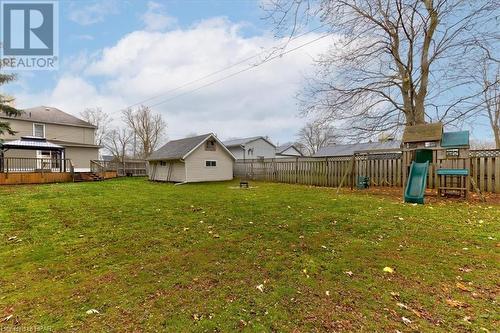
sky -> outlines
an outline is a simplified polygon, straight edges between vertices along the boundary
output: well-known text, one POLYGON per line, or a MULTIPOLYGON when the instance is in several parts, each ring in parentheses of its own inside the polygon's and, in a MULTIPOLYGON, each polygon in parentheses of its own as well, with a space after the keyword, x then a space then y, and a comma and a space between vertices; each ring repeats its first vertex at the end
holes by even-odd
MULTIPOLYGON (((177 139, 192 134, 214 132, 222 139, 250 136, 269 136, 276 144, 292 141, 305 120, 299 114, 296 96, 304 83, 304 78, 313 73, 313 61, 332 44, 332 36, 315 41, 321 34, 318 30, 291 41, 286 50, 310 43, 292 52, 260 65, 273 48, 284 45, 285 41, 274 37, 271 22, 264 19, 265 13, 260 7, 260 1, 240 0, 173 0, 169 1, 111 0, 59 1, 59 69, 55 71, 19 71, 18 80, 2 89, 14 96, 18 107, 25 108, 41 105, 56 107, 76 116, 86 108, 100 107, 112 117, 114 126, 120 126, 121 110, 141 103, 162 114, 168 125, 167 132, 168 139, 177 139), (229 70, 197 80, 234 64, 229 70), (257 55, 249 61, 239 64, 243 60, 257 55)), ((477 133, 485 133, 484 128, 477 133)))

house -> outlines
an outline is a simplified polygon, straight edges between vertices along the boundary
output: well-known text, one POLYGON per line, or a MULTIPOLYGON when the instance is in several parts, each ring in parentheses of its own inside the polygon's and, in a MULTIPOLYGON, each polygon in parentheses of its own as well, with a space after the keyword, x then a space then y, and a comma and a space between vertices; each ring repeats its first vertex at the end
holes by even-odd
POLYGON ((394 153, 400 153, 401 141, 395 140, 384 140, 386 141, 376 142, 359 143, 351 144, 336 144, 320 148, 312 157, 349 157, 354 155, 354 153, 371 153, 375 154, 394 153))
POLYGON ((276 153, 276 146, 265 137, 261 136, 256 136, 254 137, 243 138, 224 141, 224 145, 229 149, 236 159, 246 159, 269 158, 274 158, 276 153))
POLYGON ((303 155, 299 149, 292 143, 287 143, 276 147, 276 156, 277 158, 296 157, 302 157, 303 155))
POLYGON ((23 110, 22 114, 16 117, 10 117, 0 112, 0 119, 9 122, 11 127, 16 133, 15 135, 3 134, 0 138, 7 146, 16 147, 11 149, 5 149, 4 157, 33 158, 56 160, 70 159, 76 171, 90 171, 90 160, 97 160, 100 146, 96 145, 94 140, 96 127, 89 123, 54 107, 40 106, 23 110), (43 148, 51 145, 50 149, 43 148))
POLYGON ((149 179, 156 181, 183 182, 195 182, 218 181, 231 180, 233 177, 233 168, 235 157, 213 133, 177 140, 170 141, 158 150, 152 153, 148 159, 149 167, 149 179))

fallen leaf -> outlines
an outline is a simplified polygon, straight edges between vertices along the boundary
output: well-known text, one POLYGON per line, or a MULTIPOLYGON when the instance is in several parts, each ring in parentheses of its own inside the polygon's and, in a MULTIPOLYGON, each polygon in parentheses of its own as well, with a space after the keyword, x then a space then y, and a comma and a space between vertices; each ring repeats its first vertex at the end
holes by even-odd
POLYGON ((86 311, 86 314, 90 315, 91 314, 99 314, 100 312, 98 310, 94 309, 90 309, 86 311))
POLYGON ((466 303, 459 301, 451 299, 447 299, 446 302, 449 305, 453 307, 460 308, 467 307, 468 305, 466 303))
POLYGON ((265 285, 261 284, 257 286, 256 285, 256 290, 257 288, 260 292, 264 292, 264 286, 265 285))
POLYGON ((353 276, 353 272, 351 271, 348 271, 344 272, 344 273, 351 277, 353 276))
POLYGON ((405 304, 401 303, 397 303, 397 307, 398 305, 399 307, 404 309, 408 309, 408 308, 405 304))
POLYGON ((469 292, 473 290, 469 287, 460 282, 457 282, 456 285, 457 288, 463 291, 466 291, 469 292))
POLYGON ((411 320, 405 317, 403 317, 401 318, 404 324, 406 325, 410 325, 412 322, 411 320))
POLYGON ((383 271, 387 273, 392 273, 394 272, 393 268, 387 266, 383 268, 383 271))
POLYGON ((330 296, 330 291, 326 290, 328 291, 325 292, 326 296, 330 296))
POLYGON ((9 320, 14 316, 12 314, 8 316, 4 318, 3 318, 1 322, 5 322, 9 320))

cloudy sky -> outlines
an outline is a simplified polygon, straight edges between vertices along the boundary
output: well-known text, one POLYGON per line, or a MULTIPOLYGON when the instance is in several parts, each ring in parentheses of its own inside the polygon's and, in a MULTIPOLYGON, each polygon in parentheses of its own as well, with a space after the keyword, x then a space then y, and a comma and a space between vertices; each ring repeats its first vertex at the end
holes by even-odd
MULTIPOLYGON (((265 15, 257 1, 127 1, 101 0, 97 1, 61 1, 59 7, 60 66, 58 71, 20 72, 18 81, 5 89, 16 97, 18 106, 23 108, 39 105, 53 106, 76 115, 88 107, 101 107, 113 117, 117 125, 122 108, 142 102, 163 115, 168 124, 168 138, 173 139, 193 133, 215 132, 222 138, 261 135, 268 135, 276 142, 284 142, 292 139, 304 120, 299 117, 295 96, 300 89, 304 76, 311 72, 313 59, 327 48, 331 37, 321 39, 257 67, 274 47, 283 45, 283 40, 274 38, 271 24, 262 19, 265 15), (228 70, 190 84, 188 83, 238 63, 228 70), (238 64, 243 60, 254 56, 251 60, 238 64), (234 73, 251 68, 239 74, 234 73), (231 78, 220 80, 233 74, 231 78)), ((317 39, 321 34, 313 32, 290 42, 288 50, 317 39)))
MULTIPOLYGON (((324 35, 318 30, 291 41, 285 50, 299 49, 261 65, 272 49, 284 45, 284 41, 274 38, 271 23, 263 19, 265 13, 259 6, 260 0, 168 0, 102 0, 64 1, 59 1, 59 53, 60 65, 58 71, 20 71, 17 82, 1 88, 16 97, 18 107, 25 108, 40 105, 54 106, 77 116, 84 108, 101 107, 114 118, 115 127, 120 125, 120 110, 143 103, 163 115, 168 124, 168 139, 176 139, 195 133, 215 132, 222 139, 247 136, 268 135, 276 144, 292 140, 305 120, 299 117, 296 96, 304 82, 304 77, 313 74, 313 60, 331 45, 333 36, 315 40, 324 35)), ((491 137, 491 131, 486 121, 480 119, 472 128, 472 139, 487 140, 491 137)))

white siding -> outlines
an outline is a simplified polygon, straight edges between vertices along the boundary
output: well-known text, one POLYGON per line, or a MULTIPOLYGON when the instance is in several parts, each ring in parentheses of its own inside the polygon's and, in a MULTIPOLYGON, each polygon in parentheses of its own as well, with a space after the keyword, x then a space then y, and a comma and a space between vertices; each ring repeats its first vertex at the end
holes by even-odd
POLYGON ((260 157, 269 158, 275 158, 275 147, 263 139, 258 139, 245 144, 245 146, 247 153, 245 158, 251 159, 255 159, 260 157))
POLYGON ((203 144, 199 147, 186 158, 185 163, 187 179, 188 182, 220 181, 233 179, 233 169, 234 161, 232 158, 219 143, 216 143, 216 151, 209 151, 205 150, 205 144, 203 144), (206 167, 206 160, 215 160, 217 165, 214 167, 206 167))
POLYGON ((150 161, 149 164, 149 180, 161 181, 182 182, 186 181, 185 172, 185 163, 178 161, 165 161, 166 165, 162 166, 159 161, 150 161))
POLYGON ((232 147, 227 149, 234 155, 236 159, 244 159, 244 152, 243 148, 239 147, 232 147))

